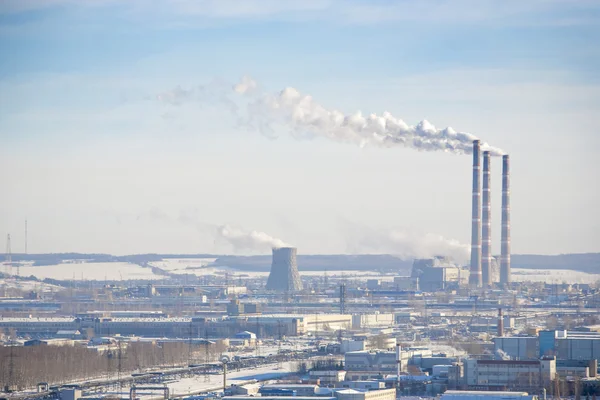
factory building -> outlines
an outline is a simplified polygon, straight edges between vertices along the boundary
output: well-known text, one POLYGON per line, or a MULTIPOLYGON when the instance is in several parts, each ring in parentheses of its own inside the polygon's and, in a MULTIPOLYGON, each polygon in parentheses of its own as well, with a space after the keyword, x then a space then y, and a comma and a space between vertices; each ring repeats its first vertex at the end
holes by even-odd
POLYGON ((496 360, 468 359, 464 360, 464 379, 467 387, 480 390, 505 390, 507 389, 516 390, 538 391, 540 387, 550 387, 556 375, 556 359, 553 357, 545 357, 538 360, 496 360))
POLYGON ((371 390, 365 389, 360 390, 358 389, 343 389, 335 392, 336 400, 396 400, 396 389, 371 390))
POLYGON ((540 356, 547 355, 555 355, 558 359, 569 360, 581 360, 600 359, 600 333, 596 332, 566 331, 543 331, 539 332, 539 352, 540 356))
POLYGON ((452 390, 448 390, 441 396, 440 400, 538 400, 538 396, 534 395, 530 395, 526 392, 502 391, 472 391, 452 390))
POLYGON ((498 337, 491 339, 494 343, 494 354, 503 353, 512 359, 519 360, 528 360, 537 359, 539 356, 538 338, 534 336, 527 336, 523 337, 498 337))
MULTIPOLYGON (((345 360, 344 364, 347 372, 346 380, 368 380, 383 374, 396 374, 398 366, 396 351, 389 351, 371 350, 369 351, 355 351, 345 353, 345 360)), ((406 371, 410 359, 416 357, 432 357, 432 351, 426 348, 409 348, 401 350, 400 357, 400 366, 401 370, 406 371)))
POLYGON ((155 337, 159 336, 170 337, 187 337, 191 334, 195 337, 203 337, 207 332, 210 337, 230 337, 241 331, 247 330, 262 335, 277 335, 294 336, 303 335, 309 332, 345 329, 352 327, 352 315, 332 314, 299 314, 295 315, 285 314, 271 314, 267 315, 258 314, 250 316, 246 315, 236 316, 207 318, 203 317, 159 318, 0 318, 0 330, 15 329, 18 335, 36 335, 48 337, 53 337, 60 331, 76 331, 85 332, 90 328, 98 335, 112 335, 116 334, 155 337))
POLYGON ((462 269, 448 258, 444 257, 436 257, 431 259, 416 259, 413 264, 411 278, 418 279, 419 285, 419 289, 423 291, 430 292, 438 291, 453 288, 458 288, 462 281, 468 280, 468 270, 462 269))
POLYGON ((395 315, 392 313, 379 313, 377 312, 372 314, 356 314, 352 316, 352 328, 355 329, 365 328, 384 327, 390 327, 394 325, 395 321, 395 315))

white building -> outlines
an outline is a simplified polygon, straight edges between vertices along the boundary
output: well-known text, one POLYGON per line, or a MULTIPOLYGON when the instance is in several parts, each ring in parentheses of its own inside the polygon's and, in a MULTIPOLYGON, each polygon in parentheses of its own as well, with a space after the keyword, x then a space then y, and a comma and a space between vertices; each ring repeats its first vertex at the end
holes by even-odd
POLYGON ((553 357, 546 357, 539 360, 491 360, 469 359, 464 360, 464 376, 466 385, 471 388, 486 390, 504 390, 508 389, 536 391, 544 387, 550 387, 551 383, 555 378, 556 374, 556 359, 553 357))
POLYGON ((448 390, 442 395, 440 400, 512 400, 536 400, 539 398, 534 395, 530 395, 526 392, 489 391, 470 391, 448 390))
POLYGON ((344 389, 335 392, 335 395, 338 400, 396 400, 396 389, 370 390, 344 389))

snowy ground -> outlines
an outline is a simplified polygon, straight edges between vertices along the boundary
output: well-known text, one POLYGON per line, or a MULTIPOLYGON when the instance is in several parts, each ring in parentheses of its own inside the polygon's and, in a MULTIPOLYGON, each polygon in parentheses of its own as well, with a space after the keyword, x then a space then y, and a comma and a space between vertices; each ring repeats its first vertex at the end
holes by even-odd
POLYGON ((173 259, 164 259, 160 261, 150 262, 149 265, 156 267, 168 272, 176 274, 186 274, 203 275, 215 273, 216 268, 207 268, 205 267, 214 262, 217 258, 185 258, 179 259, 175 258, 173 259))
MULTIPOLYGON (((285 362, 280 364, 271 364, 255 368, 240 370, 242 371, 229 371, 227 375, 227 385, 237 384, 241 384, 255 380, 268 380, 281 378, 296 370, 296 362, 285 362)), ((166 383, 169 388, 171 397, 188 395, 211 391, 217 391, 222 390, 223 378, 222 374, 210 374, 190 377, 166 383)), ((158 391, 145 391, 140 388, 146 385, 139 385, 138 398, 145 399, 155 398, 162 394, 158 391)), ((129 386, 123 386, 121 394, 122 399, 129 396, 129 386)), ((104 392, 104 396, 114 395, 118 394, 118 390, 109 390, 104 392)), ((98 398, 97 394, 88 396, 90 398, 98 398)))
POLYGON ((60 280, 154 280, 165 279, 165 276, 155 275, 150 268, 145 268, 138 265, 124 262, 103 262, 101 263, 65 263, 57 265, 41 266, 31 266, 21 267, 20 272, 21 276, 28 276, 32 275, 40 279, 48 278, 60 280))
MULTIPOLYGON (((32 275, 40 279, 49 278, 61 280, 161 280, 168 277, 154 274, 150 268, 145 268, 135 264, 120 262, 111 262, 95 263, 67 261, 59 265, 41 266, 33 266, 29 263, 24 263, 20 268, 20 276, 27 276, 32 275)), ((209 275, 220 275, 229 274, 230 279, 241 278, 265 278, 269 275, 269 271, 244 271, 222 266, 211 266, 215 258, 175 258, 149 263, 171 274, 193 274, 198 276, 209 275)), ((513 282, 532 281, 554 283, 594 283, 600 280, 600 273, 594 274, 570 270, 546 270, 513 268, 512 273, 513 282)), ((300 275, 306 277, 323 277, 326 273, 329 278, 343 278, 351 280, 355 279, 365 281, 370 278, 375 278, 385 281, 393 281, 394 274, 382 275, 375 271, 359 271, 355 270, 333 271, 326 271, 301 271, 300 275)), ((35 283, 21 282, 26 290, 34 290, 35 283)), ((12 273, 17 273, 14 267, 12 273)))
POLYGON ((13 289, 20 290, 26 292, 34 291, 39 293, 43 293, 56 292, 64 289, 63 287, 35 281, 25 281, 19 280, 12 278, 7 278, 3 279, 0 279, 0 287, 4 287, 8 289, 13 289))
POLYGON ((594 283, 600 280, 600 273, 596 274, 591 274, 583 272, 571 270, 549 270, 527 269, 512 268, 512 280, 516 282, 532 281, 536 282, 557 283, 594 283))

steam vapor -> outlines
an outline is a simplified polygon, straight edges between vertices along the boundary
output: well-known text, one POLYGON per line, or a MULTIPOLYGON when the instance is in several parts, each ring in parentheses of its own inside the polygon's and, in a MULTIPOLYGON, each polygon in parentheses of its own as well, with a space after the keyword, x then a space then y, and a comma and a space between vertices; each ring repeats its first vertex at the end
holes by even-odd
MULTIPOLYGON (((456 240, 443 237, 443 236, 431 233, 423 233, 399 229, 385 230, 380 230, 370 229, 363 227, 356 227, 353 237, 348 238, 348 246, 351 251, 356 252, 384 252, 397 256, 402 259, 431 258, 437 256, 448 256, 457 262, 464 263, 469 259, 470 251, 469 245, 463 244, 456 240)), ((346 227, 344 231, 352 233, 352 229, 346 227)))
POLYGON ((246 231, 240 228, 227 225, 222 225, 217 228, 217 233, 220 238, 224 239, 232 245, 236 250, 267 250, 273 248, 289 247, 289 245, 277 238, 272 237, 266 233, 254 230, 250 231, 246 231))
MULTIPOLYGON (((269 137, 273 137, 273 125, 279 124, 290 130, 294 137, 322 137, 339 142, 355 144, 361 146, 392 147, 405 147, 423 151, 441 151, 459 154, 470 154, 472 150, 472 143, 477 137, 469 133, 457 132, 450 127, 439 129, 425 120, 413 126, 387 112, 380 115, 375 114, 363 115, 360 111, 347 115, 335 109, 328 109, 314 100, 312 96, 303 94, 293 87, 288 87, 275 94, 259 94, 251 98, 247 105, 248 114, 244 125, 257 130, 269 137)), ((178 87, 157 96, 159 101, 176 106, 207 92, 213 92, 213 96, 231 107, 231 102, 225 93, 215 97, 213 90, 223 85, 213 85, 209 91, 205 85, 195 89, 185 90, 178 87)), ((251 78, 245 75, 238 84, 230 86, 230 91, 240 95, 250 96, 257 91, 258 83, 251 78)), ((492 155, 499 156, 505 153, 501 150, 482 142, 482 150, 490 151, 492 155)), ((234 107, 231 111, 238 112, 234 107)))

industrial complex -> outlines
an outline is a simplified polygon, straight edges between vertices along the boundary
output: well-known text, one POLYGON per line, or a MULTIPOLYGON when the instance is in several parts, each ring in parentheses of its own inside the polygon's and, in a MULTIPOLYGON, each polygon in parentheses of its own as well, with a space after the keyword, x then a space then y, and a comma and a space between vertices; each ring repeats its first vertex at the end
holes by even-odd
MULTIPOLYGON (((18 268, 42 269, 55 265, 93 269, 99 260, 11 253, 8 247, 0 289, 0 379, 5 399, 151 399, 162 398, 247 400, 257 397, 274 400, 292 397, 309 400, 479 399, 527 399, 592 398, 600 394, 600 288, 597 283, 531 282, 514 280, 511 264, 509 155, 501 155, 502 189, 500 255, 492 255, 492 176, 494 155, 476 139, 473 144, 470 263, 463 264, 445 254, 412 260, 410 268, 382 267, 374 256, 369 267, 350 273, 345 268, 304 270, 295 246, 273 247, 270 265, 263 263, 259 272, 239 269, 232 260, 217 256, 131 256, 118 262, 154 277, 117 279, 44 279, 21 276, 18 268)), ((117 260, 105 259, 102 265, 107 268, 117 260)))

